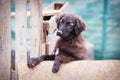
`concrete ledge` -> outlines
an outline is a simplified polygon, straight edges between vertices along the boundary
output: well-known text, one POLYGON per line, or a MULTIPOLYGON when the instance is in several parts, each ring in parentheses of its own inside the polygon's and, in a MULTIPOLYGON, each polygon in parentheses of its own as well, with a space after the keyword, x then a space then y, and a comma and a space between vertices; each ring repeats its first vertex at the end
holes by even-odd
POLYGON ((86 60, 88 61, 76 61, 65 64, 62 65, 58 73, 52 73, 52 71, 53 61, 45 61, 39 64, 39 65, 32 69, 29 69, 24 62, 20 63, 22 65, 18 67, 19 80, 119 80, 120 78, 120 61, 118 60, 104 60, 106 61, 102 60, 98 61, 90 60, 86 60))

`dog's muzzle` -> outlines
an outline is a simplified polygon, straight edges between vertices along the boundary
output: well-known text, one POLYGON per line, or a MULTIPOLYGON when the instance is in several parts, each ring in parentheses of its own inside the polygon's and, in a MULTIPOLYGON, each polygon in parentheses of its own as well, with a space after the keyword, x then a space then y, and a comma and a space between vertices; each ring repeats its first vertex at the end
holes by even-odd
POLYGON ((58 36, 61 36, 63 34, 62 31, 58 30, 57 33, 58 36))

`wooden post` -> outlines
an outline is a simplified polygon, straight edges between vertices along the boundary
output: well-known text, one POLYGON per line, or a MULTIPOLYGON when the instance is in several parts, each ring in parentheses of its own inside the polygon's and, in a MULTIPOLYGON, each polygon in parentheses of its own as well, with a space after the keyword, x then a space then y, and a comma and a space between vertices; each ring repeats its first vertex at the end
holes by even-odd
POLYGON ((11 58, 10 54, 11 50, 10 52, 11 49, 10 44, 11 40, 10 42, 11 38, 10 25, 10 0, 0 0, 0 80, 10 80, 10 64, 11 58))
POLYGON ((42 5, 42 0, 30 0, 30 7, 31 15, 30 24, 31 28, 30 32, 31 38, 31 42, 29 43, 31 43, 30 47, 32 47, 30 49, 31 53, 31 57, 36 57, 41 54, 42 39, 43 30, 42 27, 42 23, 43 25, 42 20, 42 8, 41 3, 42 5))
MULTIPOLYGON (((16 60, 16 68, 19 73, 19 71, 20 71, 22 66, 21 63, 25 62, 24 66, 28 67, 27 66, 27 51, 26 46, 27 48, 26 37, 26 28, 27 22, 26 24, 27 20, 27 14, 26 16, 27 11, 26 10, 27 0, 15 0, 16 8, 16 31, 15 29, 16 37, 16 45, 15 49, 16 53, 16 58, 15 56, 16 60)), ((18 77, 19 78, 20 77, 18 72, 18 77)))
POLYGON ((57 40, 57 38, 59 37, 55 36, 55 31, 57 27, 56 20, 56 16, 55 15, 53 16, 54 15, 50 15, 48 16, 44 16, 43 19, 44 20, 43 23, 44 36, 45 50, 45 54, 51 54, 55 46, 55 44, 57 40), (48 34, 46 32, 50 33, 49 34, 49 38, 48 39, 48 34))
MULTIPOLYGON (((45 53, 43 54, 49 54, 49 48, 48 39, 49 27, 49 22, 47 21, 43 21, 43 36, 44 48, 45 48, 44 51, 41 51, 45 53)), ((42 48, 42 50, 43 50, 43 49, 42 48)))

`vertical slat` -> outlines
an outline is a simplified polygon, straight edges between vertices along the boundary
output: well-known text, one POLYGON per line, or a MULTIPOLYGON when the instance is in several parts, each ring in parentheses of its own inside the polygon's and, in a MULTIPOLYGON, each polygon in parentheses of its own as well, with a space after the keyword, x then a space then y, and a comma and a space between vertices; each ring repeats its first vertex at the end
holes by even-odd
POLYGON ((41 54, 42 39, 42 32, 43 34, 42 25, 42 11, 41 13, 42 9, 41 6, 42 0, 30 0, 30 6, 31 10, 30 8, 31 14, 31 19, 30 24, 31 28, 30 32, 31 38, 31 49, 30 47, 31 53, 31 57, 36 57, 40 54, 41 54))
POLYGON ((16 35, 16 48, 15 46, 16 54, 16 68, 18 72, 18 78, 20 78, 19 73, 22 68, 22 67, 21 63, 24 62, 26 63, 25 67, 26 66, 27 68, 27 49, 26 48, 27 46, 26 43, 27 45, 26 40, 26 28, 27 14, 26 8, 27 2, 27 0, 15 0, 16 10, 16 31, 15 29, 16 35))
POLYGON ((10 47, 11 49, 10 44, 10 39, 11 41, 10 37, 11 39, 10 30, 10 0, 0 0, 0 80, 9 80, 10 78, 10 65, 11 57, 10 59, 11 55, 10 57, 10 49, 11 51, 10 47))

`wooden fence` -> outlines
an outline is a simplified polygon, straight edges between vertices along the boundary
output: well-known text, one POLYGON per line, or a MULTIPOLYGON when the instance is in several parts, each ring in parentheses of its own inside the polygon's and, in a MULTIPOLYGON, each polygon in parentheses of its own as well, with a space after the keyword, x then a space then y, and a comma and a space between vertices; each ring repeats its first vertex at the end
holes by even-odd
POLYGON ((41 7, 42 1, 40 0, 0 0, 0 65, 3 65, 1 66, 0 67, 0 80, 10 80, 10 75, 14 77, 11 78, 11 80, 16 80, 17 78, 20 79, 19 76, 21 73, 18 72, 21 70, 21 63, 24 62, 26 63, 26 68, 27 66, 27 50, 28 50, 26 38, 27 24, 27 5, 29 1, 30 7, 30 14, 31 12, 30 21, 30 45, 29 43, 30 49, 30 57, 36 57, 42 54, 41 50, 42 40, 42 9, 42 5, 41 7), (10 10, 11 8, 11 2, 14 2, 15 4, 15 17, 14 15, 15 21, 15 73, 13 70, 10 74, 11 63, 11 30, 10 26, 11 14, 10 16, 11 12, 10 10))
MULTIPOLYGON (((16 7, 16 17, 15 15, 16 21, 16 50, 15 48, 16 52, 16 67, 18 75, 18 79, 22 80, 21 79, 21 77, 24 77, 22 76, 19 76, 25 72, 21 72, 20 74, 20 72, 22 69, 22 63, 25 62, 26 69, 28 69, 27 64, 27 52, 28 48, 27 50, 26 35, 26 31, 27 25, 26 27, 27 21, 27 8, 26 10, 27 5, 25 4, 27 4, 27 0, 17 0, 15 1, 16 7)), ((29 0, 30 6, 30 14, 31 12, 30 21, 30 46, 29 44, 30 48, 30 57, 36 57, 40 55, 41 55, 41 51, 42 39, 42 31, 43 33, 42 28, 42 7, 41 5, 42 1, 40 0, 29 0)), ((28 70, 27 74, 31 73, 28 70)), ((28 79, 23 79, 26 80, 28 79)), ((25 76, 27 75, 23 75, 25 76)))
POLYGON ((43 23, 42 18, 42 0, 10 0, 0 0, 0 80, 70 80, 68 79, 73 80, 97 80, 116 80, 120 79, 120 68, 119 70, 120 65, 120 61, 116 60, 117 61, 92 61, 88 60, 84 61, 77 61, 62 65, 59 72, 57 73, 52 73, 51 68, 52 70, 53 62, 54 61, 44 62, 43 62, 37 66, 35 68, 31 69, 27 67, 27 56, 28 58, 27 52, 28 50, 26 37, 27 23, 27 5, 29 1, 30 7, 30 14, 31 12, 30 19, 30 57, 36 57, 40 55, 42 55, 43 31, 42 27, 43 23), (11 66, 11 38, 10 19, 10 5, 11 1, 14 1, 15 3, 15 17, 14 15, 15 21, 15 27, 16 25, 15 32, 16 36, 15 37, 15 69, 13 70, 11 66))

